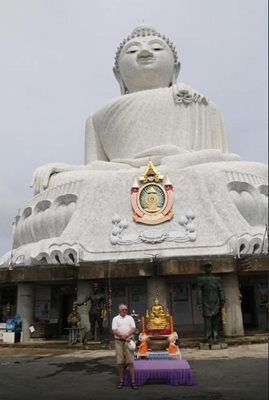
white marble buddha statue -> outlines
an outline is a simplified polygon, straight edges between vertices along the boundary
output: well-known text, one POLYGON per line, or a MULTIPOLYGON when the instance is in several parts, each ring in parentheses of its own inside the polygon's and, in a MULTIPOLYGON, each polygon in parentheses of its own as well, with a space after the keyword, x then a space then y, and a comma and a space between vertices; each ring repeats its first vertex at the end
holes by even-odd
POLYGON ((35 195, 19 212, 14 229, 13 251, 0 260, 0 266, 8 265, 10 259, 19 264, 33 265, 45 263, 74 263, 85 261, 143 258, 149 249, 168 257, 252 253, 265 251, 267 246, 264 242, 264 230, 268 216, 268 198, 267 167, 260 163, 240 161, 239 156, 229 153, 224 127, 220 113, 214 104, 202 94, 185 84, 176 82, 180 68, 175 48, 171 42, 151 27, 143 25, 137 28, 120 45, 116 53, 114 73, 120 85, 121 95, 110 101, 87 120, 85 139, 85 164, 76 166, 59 163, 42 166, 35 171, 32 179, 35 195), (162 176, 169 176, 174 189, 173 216, 169 222, 153 227, 137 223, 133 218, 130 190, 135 179, 143 174, 149 161, 153 162, 162 176))
POLYGON ((36 194, 48 187, 50 176, 59 172, 91 168, 91 163, 98 160, 124 163, 136 167, 146 165, 149 159, 153 160, 155 164, 159 164, 164 157, 176 154, 186 154, 194 151, 211 150, 187 157, 198 164, 200 159, 207 158, 218 159, 239 159, 234 155, 229 155, 226 136, 221 115, 216 106, 203 95, 183 83, 176 83, 180 68, 176 51, 174 46, 165 36, 161 36, 154 28, 143 25, 134 30, 131 35, 121 43, 117 51, 115 59, 114 74, 120 85, 121 96, 112 100, 88 119, 86 124, 85 145, 85 166, 72 166, 64 164, 49 164, 39 168, 35 171, 32 181, 36 194))
POLYGON ((119 161, 128 158, 140 159, 144 157, 161 156, 184 153, 192 150, 216 149, 225 154, 228 150, 226 137, 221 116, 215 105, 206 98, 187 85, 176 83, 180 67, 175 49, 169 40, 157 33, 154 29, 147 27, 139 27, 133 31, 132 36, 121 44, 116 55, 114 73, 120 85, 122 96, 113 100, 92 116, 87 122, 85 151, 86 155, 86 163, 99 159, 119 161))

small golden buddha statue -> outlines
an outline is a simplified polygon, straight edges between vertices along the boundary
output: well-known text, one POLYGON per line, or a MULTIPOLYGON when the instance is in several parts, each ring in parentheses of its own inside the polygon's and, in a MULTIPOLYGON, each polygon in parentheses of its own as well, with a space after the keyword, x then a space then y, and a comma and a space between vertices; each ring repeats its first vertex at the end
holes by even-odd
POLYGON ((73 303, 72 310, 70 314, 68 315, 67 322, 73 327, 78 327, 81 319, 80 316, 80 315, 77 310, 77 306, 78 307, 76 303, 73 303))
POLYGON ((147 329, 158 329, 158 330, 170 328, 170 325, 169 314, 164 312, 164 308, 157 297, 156 297, 151 307, 149 315, 145 317, 147 318, 146 325, 147 329))

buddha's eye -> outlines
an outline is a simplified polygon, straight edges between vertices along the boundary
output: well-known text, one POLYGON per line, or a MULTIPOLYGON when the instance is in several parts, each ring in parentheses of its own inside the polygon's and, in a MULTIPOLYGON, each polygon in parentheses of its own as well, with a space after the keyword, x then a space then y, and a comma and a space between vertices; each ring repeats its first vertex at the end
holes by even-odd
POLYGON ((129 54, 135 53, 139 50, 138 46, 131 46, 127 49, 126 53, 129 54))
POLYGON ((153 44, 151 47, 152 50, 155 51, 159 51, 163 50, 163 47, 159 44, 153 44))

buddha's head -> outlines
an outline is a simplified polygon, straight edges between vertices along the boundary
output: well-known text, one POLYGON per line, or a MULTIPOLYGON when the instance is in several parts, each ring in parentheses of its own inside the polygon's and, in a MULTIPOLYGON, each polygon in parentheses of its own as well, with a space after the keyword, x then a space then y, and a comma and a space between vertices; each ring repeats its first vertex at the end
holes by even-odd
POLYGON ((160 305, 159 299, 156 297, 154 301, 154 304, 155 306, 160 305))
POLYGON ((118 48, 115 59, 114 74, 120 85, 122 94, 130 93, 143 90, 168 87, 175 83, 180 69, 180 64, 177 58, 177 54, 174 46, 169 39, 159 33, 152 27, 146 25, 142 25, 133 30, 132 35, 125 38, 118 48))

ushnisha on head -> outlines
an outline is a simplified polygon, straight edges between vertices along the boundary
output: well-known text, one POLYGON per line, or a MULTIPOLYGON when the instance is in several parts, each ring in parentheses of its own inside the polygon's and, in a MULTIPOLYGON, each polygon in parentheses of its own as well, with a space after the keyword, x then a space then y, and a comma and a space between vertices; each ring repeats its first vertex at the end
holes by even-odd
POLYGON ((146 25, 141 25, 134 29, 131 35, 124 39, 117 50, 115 58, 114 74, 120 85, 121 93, 122 94, 157 88, 168 87, 175 83, 180 69, 180 64, 178 60, 176 49, 171 41, 163 35, 156 31, 153 27, 146 25))

